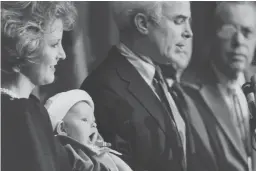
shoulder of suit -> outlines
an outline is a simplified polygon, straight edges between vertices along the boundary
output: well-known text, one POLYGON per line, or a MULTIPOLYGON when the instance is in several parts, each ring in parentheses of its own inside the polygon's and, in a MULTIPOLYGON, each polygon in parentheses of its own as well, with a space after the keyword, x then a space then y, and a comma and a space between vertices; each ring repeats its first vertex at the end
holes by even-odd
POLYGON ((183 88, 190 89, 198 90, 201 89, 203 83, 202 79, 203 79, 199 74, 193 73, 195 74, 189 74, 181 79, 181 85, 183 88))
POLYGON ((202 86, 202 83, 198 82, 191 82, 187 81, 183 81, 180 83, 182 88, 185 89, 187 89, 200 90, 202 86))
POLYGON ((208 84, 212 84, 214 77, 211 71, 210 67, 206 67, 210 65, 206 65, 206 66, 202 68, 198 69, 192 70, 191 71, 184 74, 181 80, 182 84, 185 88, 190 88, 195 90, 199 90, 204 86, 202 85, 208 84))

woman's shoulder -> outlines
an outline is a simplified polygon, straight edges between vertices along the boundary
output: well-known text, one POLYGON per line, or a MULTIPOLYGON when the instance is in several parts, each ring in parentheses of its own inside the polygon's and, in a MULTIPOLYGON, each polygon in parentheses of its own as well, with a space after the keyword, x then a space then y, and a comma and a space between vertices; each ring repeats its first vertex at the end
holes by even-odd
POLYGON ((29 100, 24 98, 16 99, 18 98, 13 98, 7 95, 3 94, 1 94, 1 116, 3 123, 3 127, 6 128, 6 127, 9 128, 10 127, 9 123, 17 124, 19 122, 28 116, 29 116, 29 100))
POLYGON ((48 130, 49 133, 52 132, 51 123, 47 112, 43 105, 41 105, 40 101, 36 99, 30 98, 32 97, 28 98, 13 99, 8 96, 4 95, 1 95, 1 106, 1 115, 2 121, 6 122, 5 123, 5 127, 11 128, 16 127, 14 128, 23 127, 21 128, 43 129, 48 130), (12 126, 7 124, 12 123, 12 126))
POLYGON ((26 108, 26 107, 29 102, 29 100, 24 98, 13 98, 8 95, 4 94, 1 94, 1 104, 2 109, 13 109, 17 110, 19 109, 26 108))
POLYGON ((37 100, 33 97, 27 98, 18 98, 20 99, 10 97, 10 96, 5 94, 1 94, 1 111, 2 115, 6 115, 5 114, 11 115, 17 113, 29 113, 32 111, 36 111, 41 110, 39 100, 37 100))

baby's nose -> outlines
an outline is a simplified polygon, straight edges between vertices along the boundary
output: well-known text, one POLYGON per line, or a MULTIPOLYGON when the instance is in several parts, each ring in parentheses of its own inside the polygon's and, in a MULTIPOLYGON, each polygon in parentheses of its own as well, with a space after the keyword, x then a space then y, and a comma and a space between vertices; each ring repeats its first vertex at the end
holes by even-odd
POLYGON ((92 128, 96 128, 97 126, 97 125, 94 121, 91 126, 92 128))

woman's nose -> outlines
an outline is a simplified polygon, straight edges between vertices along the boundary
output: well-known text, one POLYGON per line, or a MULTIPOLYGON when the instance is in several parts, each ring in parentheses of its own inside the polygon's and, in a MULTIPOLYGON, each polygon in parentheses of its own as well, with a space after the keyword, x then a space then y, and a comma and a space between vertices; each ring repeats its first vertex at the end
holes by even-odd
POLYGON ((59 51, 58 58, 63 60, 66 59, 66 55, 62 45, 62 43, 59 48, 60 48, 59 51))

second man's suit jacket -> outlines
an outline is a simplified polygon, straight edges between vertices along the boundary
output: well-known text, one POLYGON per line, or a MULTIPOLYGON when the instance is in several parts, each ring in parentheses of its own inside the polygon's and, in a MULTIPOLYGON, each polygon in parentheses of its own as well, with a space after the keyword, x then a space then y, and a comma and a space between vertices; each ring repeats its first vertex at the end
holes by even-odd
MULTIPOLYGON (((218 81, 216 76, 211 66, 206 65, 210 67, 206 68, 203 73, 199 73, 192 81, 189 81, 193 88, 187 89, 185 87, 185 91, 190 97, 197 108, 203 121, 205 125, 210 139, 210 143, 217 162, 218 167, 220 171, 248 171, 248 151, 245 149, 247 148, 251 151, 251 146, 250 142, 244 144, 240 138, 233 122, 232 121, 232 117, 233 113, 231 113, 228 107, 219 90, 218 85, 218 81)), ((247 130, 247 136, 250 137, 250 130, 247 130)), ((249 127, 248 125, 245 126, 249 127)))
MULTIPOLYGON (((182 145, 179 145, 176 137, 177 129, 173 123, 172 114, 167 111, 151 89, 133 66, 125 57, 121 55, 116 47, 112 47, 106 60, 94 71, 86 78, 81 87, 91 95, 95 105, 95 115, 99 130, 105 140, 112 143, 112 147, 123 154, 122 158, 135 170, 162 171, 172 170, 179 171, 183 170, 181 160, 182 145)), ((204 155, 205 162, 200 160, 202 167, 210 163, 209 167, 214 171, 214 168, 211 164, 211 156, 204 155)), ((195 155, 196 152, 190 152, 193 147, 192 141, 193 137, 189 136, 187 152, 189 156, 195 155)), ((207 144, 206 150, 210 145, 203 142, 200 146, 200 150, 205 150, 203 145, 207 144)), ((188 158, 188 167, 191 162, 194 157, 188 158)), ((206 133, 202 134, 193 129, 192 132, 198 132, 203 138, 206 133)), ((188 125, 186 117, 184 122, 188 125)))

